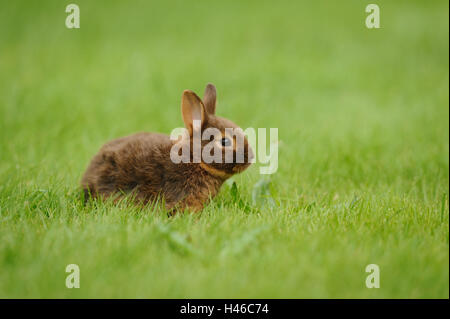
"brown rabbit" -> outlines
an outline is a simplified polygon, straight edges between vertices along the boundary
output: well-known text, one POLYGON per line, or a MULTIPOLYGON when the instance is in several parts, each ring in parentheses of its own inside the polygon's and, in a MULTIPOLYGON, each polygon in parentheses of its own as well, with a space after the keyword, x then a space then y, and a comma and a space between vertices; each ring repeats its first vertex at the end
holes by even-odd
POLYGON ((177 141, 171 140, 169 136, 156 133, 139 133, 110 141, 104 145, 92 160, 84 175, 81 183, 86 196, 106 198, 112 196, 118 200, 124 195, 131 193, 138 202, 143 203, 153 202, 161 198, 169 210, 186 209, 200 212, 208 200, 216 195, 224 181, 232 175, 243 171, 250 165, 253 158, 253 153, 242 131, 234 131, 234 136, 228 135, 226 128, 239 129, 233 122, 215 115, 216 101, 216 90, 214 85, 208 84, 205 90, 203 101, 193 92, 189 90, 183 91, 181 107, 182 116, 187 130, 184 137, 177 141), (193 135, 204 132, 207 128, 214 128, 221 134, 216 134, 207 140, 201 140, 199 144, 202 152, 206 144, 212 142, 218 145, 220 161, 206 162, 202 159, 198 162, 193 161, 195 150, 199 151, 199 147, 193 146, 193 135), (180 146, 189 146, 187 154, 188 162, 175 163, 171 158, 171 153, 176 142, 180 146), (225 161, 225 153, 228 148, 227 154, 233 154, 232 161, 225 161), (238 138, 244 142, 237 143, 238 138), (236 160, 243 157, 243 161, 236 160))

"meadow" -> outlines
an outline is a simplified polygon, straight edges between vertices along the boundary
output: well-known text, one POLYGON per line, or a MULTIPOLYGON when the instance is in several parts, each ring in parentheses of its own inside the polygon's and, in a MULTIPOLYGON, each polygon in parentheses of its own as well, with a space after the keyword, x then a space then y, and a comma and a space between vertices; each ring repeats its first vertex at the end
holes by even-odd
POLYGON ((449 1, 376 1, 380 8, 381 29, 368 29, 365 25, 367 1, 250 1, 72 1, 80 6, 80 29, 66 29, 64 1, 1 1, 0 13, 0 298, 449 298, 449 1), (217 113, 246 128, 278 128, 280 166, 274 175, 260 175, 258 163, 224 185, 219 195, 200 214, 179 214, 171 218, 162 210, 101 202, 83 205, 79 184, 90 159, 105 141, 140 131, 169 133, 182 125, 180 102, 182 90, 191 89, 201 94, 209 81, 218 87, 217 113), (65 285, 67 264, 80 266, 80 289, 68 289, 65 285), (376 263, 380 269, 380 288, 367 289, 365 267, 376 263))

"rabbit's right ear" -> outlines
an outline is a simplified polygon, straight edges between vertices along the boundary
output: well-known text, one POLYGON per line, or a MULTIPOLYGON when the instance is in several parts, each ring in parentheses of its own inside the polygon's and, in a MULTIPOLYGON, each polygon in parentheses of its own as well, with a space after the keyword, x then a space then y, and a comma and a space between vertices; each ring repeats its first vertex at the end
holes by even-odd
POLYGON ((210 83, 206 86, 203 100, 205 107, 206 111, 210 114, 215 114, 216 104, 216 89, 214 85, 210 83))
POLYGON ((205 125, 207 119, 207 115, 202 101, 193 91, 189 90, 184 90, 182 97, 182 101, 181 105, 183 121, 191 136, 194 130, 201 130, 201 127, 205 125), (201 125, 198 126, 193 125, 197 123, 201 125))

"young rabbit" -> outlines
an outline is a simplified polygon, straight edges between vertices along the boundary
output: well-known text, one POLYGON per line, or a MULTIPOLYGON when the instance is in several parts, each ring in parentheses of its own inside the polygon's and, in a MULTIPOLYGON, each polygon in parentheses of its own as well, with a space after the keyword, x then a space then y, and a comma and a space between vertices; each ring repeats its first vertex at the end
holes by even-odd
POLYGON ((216 89, 214 85, 208 84, 205 90, 203 101, 192 91, 185 90, 182 96, 181 111, 186 130, 184 137, 176 141, 166 135, 155 133, 139 133, 129 136, 113 140, 105 144, 93 158, 82 179, 81 183, 85 193, 85 199, 90 196, 106 198, 112 196, 117 199, 131 193, 138 202, 143 203, 154 202, 157 198, 162 198, 167 209, 173 211, 187 209, 193 211, 201 211, 208 200, 216 195, 224 181, 234 174, 242 172, 252 163, 253 153, 244 134, 233 122, 215 115, 216 103, 216 89), (204 161, 203 157, 196 162, 193 158, 211 141, 219 150, 220 161, 204 161), (171 151, 176 143, 180 146, 188 146, 187 161, 177 163, 171 159, 171 151), (199 141, 197 148, 193 145, 193 136, 199 136, 209 128, 215 128, 220 134, 211 135, 208 140, 199 141), (231 160, 226 161, 226 153, 234 155, 231 160), (236 129, 231 136, 226 129, 236 129), (244 141, 237 144, 237 140, 244 141))

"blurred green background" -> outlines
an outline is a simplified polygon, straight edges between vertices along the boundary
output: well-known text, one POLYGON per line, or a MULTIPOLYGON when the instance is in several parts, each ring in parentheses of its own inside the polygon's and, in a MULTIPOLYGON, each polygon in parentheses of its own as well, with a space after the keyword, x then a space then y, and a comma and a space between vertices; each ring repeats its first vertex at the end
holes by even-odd
POLYGON ((366 29, 366 1, 96 1, 76 0, 81 12, 81 29, 66 29, 65 1, 0 1, 0 298, 186 298, 259 298, 449 298, 449 215, 448 211, 449 169, 449 30, 448 1, 375 1, 380 7, 381 29, 366 29), (173 128, 182 126, 180 107, 181 92, 190 88, 201 95, 208 81, 218 86, 218 113, 244 127, 277 127, 280 141, 278 173, 263 178, 255 165, 223 187, 219 196, 200 214, 167 217, 164 212, 100 203, 83 207, 77 185, 90 159, 105 141, 142 130, 169 133, 173 128), (65 288, 66 264, 77 263, 81 270, 81 289, 65 288), (366 264, 379 264, 381 273, 380 289, 366 289, 366 264))

